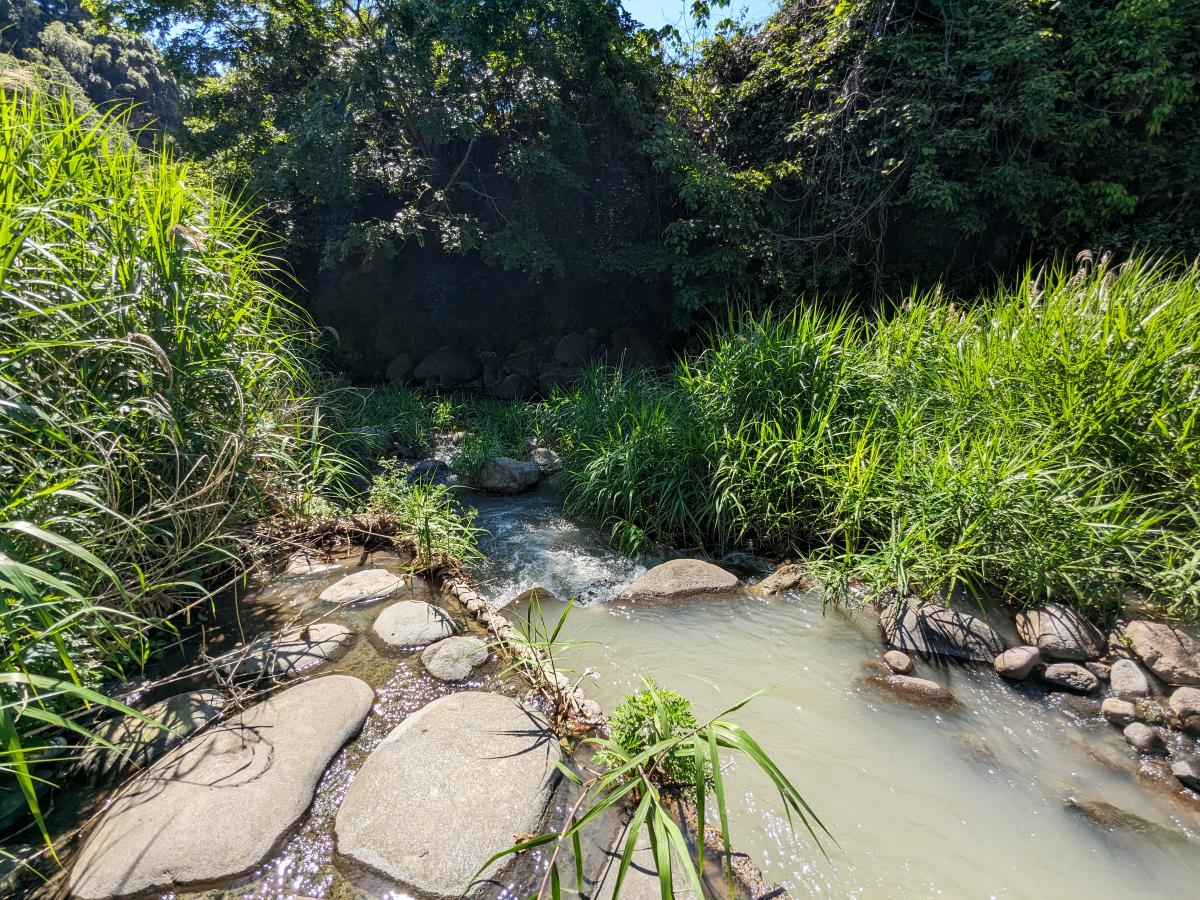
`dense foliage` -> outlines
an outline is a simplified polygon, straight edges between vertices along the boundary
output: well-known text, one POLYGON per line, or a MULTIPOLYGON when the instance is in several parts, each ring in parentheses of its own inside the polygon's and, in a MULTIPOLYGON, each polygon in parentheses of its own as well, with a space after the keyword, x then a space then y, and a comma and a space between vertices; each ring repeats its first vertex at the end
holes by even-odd
POLYGON ((779 553, 811 553, 836 595, 857 577, 878 588, 896 586, 932 593, 965 588, 1027 605, 1052 596, 1105 615, 1117 611, 1129 590, 1191 617, 1200 613, 1197 488, 1200 349, 1200 273, 1135 264, 1120 268, 1053 269, 970 309, 960 310, 935 295, 916 295, 877 322, 810 310, 743 319, 711 335, 706 348, 664 380, 596 371, 559 410, 575 509, 607 524, 628 547, 659 541, 712 548, 751 545, 779 553))
MULTIPOLYGON (((265 204, 321 319, 339 331, 345 360, 362 375, 380 371, 406 341, 449 341, 427 324, 490 293, 502 299, 458 323, 469 341, 487 344, 488 328, 470 331, 479 315, 510 346, 545 317, 546 305, 661 329, 670 310, 680 327, 736 297, 768 302, 816 289, 829 298, 874 297, 939 282, 969 295, 1030 262, 1091 248, 1195 256, 1200 250, 1200 228, 1193 193, 1200 150, 1196 87, 1200 60, 1200 0, 1008 0, 996 4, 967 0, 788 0, 761 29, 722 27, 696 45, 636 27, 615 0, 531 0, 363 3, 340 0, 235 3, 222 0, 91 0, 104 31, 89 20, 46 28, 37 44, 76 72, 82 40, 133 41, 126 29, 152 35, 193 94, 183 140, 229 183, 265 204), (357 327, 362 318, 382 323, 382 337, 357 327)), ((0 0, 38 8, 50 0, 0 0)))
POLYGON ((81 4, 73 0, 0 0, 0 50, 24 61, 48 67, 59 81, 69 81, 78 85, 93 104, 103 109, 116 105, 123 108, 130 124, 136 128, 154 125, 155 133, 180 127, 183 95, 161 52, 148 37, 127 30, 101 28, 81 4))
POLYGON ((763 30, 713 42, 694 78, 714 96, 697 116, 703 138, 732 168, 760 173, 768 185, 747 250, 760 273, 790 293, 818 287, 843 297, 850 291, 906 290, 915 282, 947 282, 972 292, 1027 262, 1090 247, 1128 252, 1136 246, 1192 258, 1200 251, 1200 214, 1194 188, 1200 171, 1197 77, 1200 72, 1200 4, 1193 0, 1003 0, 997 3, 974 0, 789 0, 763 30))
POLYGON ((65 709, 95 698, 81 689, 146 658, 153 618, 184 599, 205 597, 213 576, 237 563, 240 541, 255 518, 280 512, 302 514, 313 497, 315 434, 306 400, 311 378, 304 357, 306 318, 271 286, 275 278, 255 221, 189 165, 138 150, 126 133, 124 115, 100 116, 21 69, 5 72, 0 105, 0 481, 0 769, 18 772, 30 803, 34 801, 22 750, 24 736, 65 709))

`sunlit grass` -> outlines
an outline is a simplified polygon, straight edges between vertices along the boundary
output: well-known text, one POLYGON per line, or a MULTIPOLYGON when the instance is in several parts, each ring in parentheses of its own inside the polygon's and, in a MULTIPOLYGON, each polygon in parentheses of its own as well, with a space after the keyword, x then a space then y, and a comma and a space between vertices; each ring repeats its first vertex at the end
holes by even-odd
POLYGON ((1131 590, 1185 617, 1200 614, 1197 571, 1197 391, 1200 384, 1200 276, 1195 269, 1134 262, 1118 269, 1100 266, 1031 273, 1020 283, 963 311, 934 294, 915 296, 872 322, 802 306, 790 314, 745 317, 710 335, 705 349, 664 378, 595 371, 556 410, 576 510, 606 524, 629 549, 660 541, 695 547, 750 546, 782 554, 807 553, 824 571, 835 595, 857 579, 870 585, 997 594, 1022 605, 1056 596, 1103 616, 1113 614, 1131 590))

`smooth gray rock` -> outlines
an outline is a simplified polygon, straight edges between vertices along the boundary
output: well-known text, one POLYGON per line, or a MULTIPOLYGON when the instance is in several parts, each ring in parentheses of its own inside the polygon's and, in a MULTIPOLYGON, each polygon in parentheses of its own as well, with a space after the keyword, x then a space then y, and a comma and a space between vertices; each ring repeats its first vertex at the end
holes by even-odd
POLYGON ((165 891, 232 878, 262 863, 309 806, 318 780, 335 754, 361 726, 375 698, 370 686, 353 677, 335 675, 313 680, 288 689, 168 753, 117 795, 84 845, 68 879, 73 896, 89 900, 165 891))
POLYGON ((676 559, 656 566, 639 577, 620 594, 618 600, 671 600, 703 595, 728 594, 739 590, 739 582, 735 575, 711 563, 696 559, 676 559))
POLYGON ((813 583, 811 573, 801 564, 789 563, 780 567, 756 584, 747 589, 758 596, 771 597, 788 591, 809 588, 813 583))
POLYGON ((1170 695, 1169 704, 1177 719, 1180 729, 1190 734, 1200 736, 1200 688, 1182 687, 1177 689, 1170 695))
POLYGON ((1022 639, 1029 645, 1036 646, 1045 658, 1073 661, 1085 661, 1099 657, 1105 650, 1105 637, 1102 633, 1071 608, 1058 604, 1047 604, 1041 607, 1022 611, 1016 615, 1016 627, 1022 639))
POLYGON ((1152 672, 1168 684, 1174 686, 1200 686, 1200 643, 1182 630, 1164 623, 1136 620, 1125 625, 1124 634, 1134 651, 1152 672))
POLYGON ((218 663, 218 667, 227 674, 240 676, 264 675, 280 677, 297 675, 329 660, 347 646, 352 637, 351 629, 335 623, 323 622, 291 629, 276 637, 272 636, 258 640, 245 649, 239 649, 225 655, 218 663))
POLYGON ((401 601, 387 607, 377 616, 373 628, 376 635, 386 644, 393 647, 422 647, 452 636, 456 630, 454 624, 447 614, 440 609, 424 601, 401 601))
MULTIPOLYGON (((636 843, 629 867, 621 886, 620 900, 661 900, 662 895, 657 866, 647 829, 644 825, 636 843)), ((589 893, 596 900, 614 900, 616 883, 628 837, 629 823, 625 823, 619 832, 616 839, 605 855, 593 889, 589 893)), ((678 858, 671 854, 673 898, 696 898, 687 875, 682 869, 678 858)))
POLYGON ((992 664, 997 656, 1006 649, 1005 640, 981 618, 913 598, 896 599, 882 611, 880 620, 886 644, 892 648, 914 652, 926 656, 940 656, 992 664))
MULTIPOLYGON (((451 898, 494 893, 495 885, 472 880, 491 855, 512 845, 521 833, 537 834, 542 826, 561 757, 560 745, 539 711, 499 694, 462 691, 437 699, 401 722, 372 753, 352 783, 336 816, 335 829, 338 853, 385 877, 424 895, 451 898)), ((503 860, 489 867, 483 878, 498 876, 508 862, 503 860)))
POLYGON ((542 479, 542 471, 537 462, 530 460, 517 460, 507 457, 496 457, 486 461, 473 479, 473 484, 478 490, 496 494, 509 495, 520 493, 536 485, 542 479))
POLYGON ((903 675, 911 674, 914 668, 913 660, 906 654, 901 651, 895 650, 888 650, 883 657, 884 662, 892 672, 903 675))
POLYGON ((415 381, 435 381, 445 386, 469 383, 481 377, 483 370, 482 362, 472 353, 464 349, 452 347, 441 347, 427 354, 417 365, 412 375, 415 381))
POLYGON ((1162 753, 1165 749, 1165 744, 1159 731, 1153 727, 1141 722, 1134 722, 1125 727, 1124 734, 1126 741, 1140 752, 1153 753, 1162 753))
POLYGON ((118 748, 113 750, 94 742, 84 752, 77 764, 80 771, 90 778, 99 778, 136 768, 145 768, 176 744, 217 717, 225 707, 226 695, 214 690, 200 690, 179 694, 139 710, 167 730, 132 716, 120 716, 104 721, 92 729, 93 734, 118 748))
POLYGON ((1195 791, 1200 791, 1200 761, 1193 759, 1175 761, 1171 766, 1172 774, 1185 786, 1195 791))
POLYGON ((1125 699, 1147 697, 1151 692, 1149 681, 1146 674, 1135 661, 1127 659, 1119 659, 1112 666, 1109 673, 1110 691, 1116 696, 1125 699))
POLYGON ((1130 701, 1114 697, 1108 697, 1101 703, 1101 714, 1110 722, 1123 728, 1137 720, 1137 710, 1135 705, 1130 701))
POLYGON ((365 569, 353 573, 341 579, 328 587, 320 594, 318 599, 324 602, 342 604, 383 600, 394 596, 409 588, 410 584, 407 578, 384 569, 365 569))
POLYGON ((467 679, 475 669, 484 664, 488 657, 488 649, 485 642, 474 636, 457 636, 447 638, 429 646, 422 652, 421 661, 430 674, 443 681, 455 682, 467 679))
POLYGON ((1001 676, 1009 680, 1020 681, 1028 677, 1032 672, 1042 661, 1040 652, 1036 647, 1028 646, 1023 646, 1007 650, 997 656, 994 661, 994 670, 1001 676))
POLYGON ((1046 667, 1042 674, 1042 679, 1047 683, 1075 693, 1086 694, 1093 693, 1099 689, 1100 685, 1099 679, 1091 672, 1082 666, 1072 663, 1057 663, 1046 667))

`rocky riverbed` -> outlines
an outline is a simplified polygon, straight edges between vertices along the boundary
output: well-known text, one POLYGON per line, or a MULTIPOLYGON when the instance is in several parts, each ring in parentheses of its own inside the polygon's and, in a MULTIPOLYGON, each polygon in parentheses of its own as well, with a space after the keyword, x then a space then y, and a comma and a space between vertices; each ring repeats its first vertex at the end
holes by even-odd
MULTIPOLYGON (((511 631, 497 607, 521 614, 532 586, 553 618, 559 597, 580 597, 564 637, 588 641, 562 662, 593 674, 571 708, 581 721, 594 721, 649 674, 695 700, 699 713, 713 713, 764 686, 769 692, 736 715, 798 785, 838 840, 827 858, 779 817, 771 785, 755 769, 734 763, 733 836, 746 897, 820 894, 885 896, 995 894, 999 896, 1185 894, 1200 874, 1200 802, 1196 738, 1200 728, 1200 651, 1188 632, 1137 619, 1103 635, 1063 608, 1049 607, 1016 616, 930 605, 896 595, 862 611, 824 610, 800 566, 771 567, 756 558, 629 560, 614 553, 599 534, 563 519, 553 492, 478 499, 488 555, 471 573, 429 582, 405 572, 404 560, 388 553, 297 554, 243 598, 240 620, 205 633, 201 663, 184 678, 129 698, 174 726, 166 735, 134 720, 113 720, 103 732, 132 751, 128 760, 96 747, 53 798, 56 829, 95 813, 87 829, 64 843, 65 878, 30 893, 65 891, 80 898, 169 895, 213 897, 523 897, 539 878, 546 856, 536 849, 475 876, 493 852, 560 820, 573 795, 554 765, 567 758, 536 695, 498 661, 492 640, 511 631)), ((609 817, 584 846, 588 896, 609 896, 620 817, 609 817)), ((640 867, 626 897, 655 896, 653 864, 640 867)), ((709 872, 712 896, 723 894, 719 872, 709 872)))

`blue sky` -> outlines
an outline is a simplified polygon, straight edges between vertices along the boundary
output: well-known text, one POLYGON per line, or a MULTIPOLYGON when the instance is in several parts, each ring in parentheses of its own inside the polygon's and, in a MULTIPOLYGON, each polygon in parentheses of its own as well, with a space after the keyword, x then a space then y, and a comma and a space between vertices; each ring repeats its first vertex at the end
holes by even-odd
MULTIPOLYGON (((633 18, 648 27, 656 28, 666 24, 685 25, 689 23, 690 0, 623 0, 623 5, 633 18)), ((738 17, 744 10, 748 20, 752 22, 760 22, 774 12, 779 4, 779 0, 732 0, 728 8, 716 10, 714 17, 718 19, 729 16, 738 17)))

